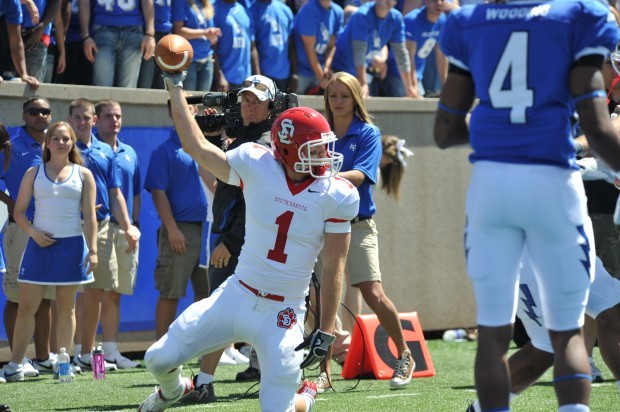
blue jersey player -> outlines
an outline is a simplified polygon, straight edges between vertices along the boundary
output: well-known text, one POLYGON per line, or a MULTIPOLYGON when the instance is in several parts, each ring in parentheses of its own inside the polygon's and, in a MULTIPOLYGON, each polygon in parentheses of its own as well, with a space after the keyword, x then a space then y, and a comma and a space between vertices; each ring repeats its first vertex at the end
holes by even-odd
POLYGON ((560 411, 589 411, 590 369, 581 331, 586 299, 593 274, 594 250, 583 185, 575 164, 575 153, 571 133, 571 116, 576 109, 591 148, 615 170, 620 169, 620 136, 609 120, 606 104, 601 66, 605 57, 618 41, 618 26, 606 8, 597 2, 578 0, 559 0, 551 2, 528 2, 467 6, 453 12, 448 18, 440 39, 440 46, 450 63, 447 81, 440 98, 435 124, 435 142, 442 148, 469 142, 474 150, 470 158, 473 168, 466 204, 465 247, 468 273, 476 294, 479 343, 475 367, 475 379, 482 410, 509 411, 509 382, 506 355, 515 316, 519 268, 524 248, 528 248, 541 292, 542 310, 555 353, 554 384, 560 411), (466 117, 476 95, 480 102, 467 122, 466 117))

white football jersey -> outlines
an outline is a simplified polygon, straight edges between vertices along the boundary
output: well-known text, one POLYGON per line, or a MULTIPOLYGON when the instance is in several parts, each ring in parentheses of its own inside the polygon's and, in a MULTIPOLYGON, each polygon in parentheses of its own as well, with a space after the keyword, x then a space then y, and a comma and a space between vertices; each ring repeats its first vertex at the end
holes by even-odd
POLYGON ((339 177, 324 179, 308 179, 297 185, 287 178, 283 167, 268 148, 255 144, 244 144, 227 153, 227 161, 240 178, 246 204, 246 227, 245 240, 235 272, 239 278, 256 289, 289 297, 298 297, 307 295, 311 275, 317 256, 323 246, 323 233, 350 233, 350 221, 358 215, 359 197, 356 187, 347 180, 339 177))

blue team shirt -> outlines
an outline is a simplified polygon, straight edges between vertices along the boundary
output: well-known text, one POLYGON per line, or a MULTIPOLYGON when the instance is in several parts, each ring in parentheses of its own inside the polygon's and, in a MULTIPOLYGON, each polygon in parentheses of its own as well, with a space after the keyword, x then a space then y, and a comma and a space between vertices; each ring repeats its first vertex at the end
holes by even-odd
POLYGON ((451 13, 440 36, 440 46, 451 63, 471 72, 479 104, 473 112, 470 123, 470 142, 475 152, 470 156, 470 161, 487 160, 512 163, 548 164, 568 168, 576 168, 571 132, 571 118, 574 108, 569 86, 569 75, 574 62, 584 55, 606 55, 619 43, 618 27, 611 13, 598 2, 578 0, 558 0, 547 3, 522 3, 516 4, 466 6, 451 13))
MULTIPOLYGON (((32 23, 32 19, 28 10, 25 5, 21 5, 22 9, 23 20, 22 25, 22 29, 30 29, 36 25, 32 23)), ((39 11, 39 15, 42 20, 44 12, 48 4, 48 0, 33 0, 39 11)), ((52 23, 50 23, 45 27, 43 35, 50 35, 52 23)))
POLYGON ((361 185, 357 189, 359 193, 360 200, 358 216, 363 217, 370 217, 375 214, 376 208, 372 195, 373 185, 375 185, 377 180, 377 173, 382 155, 382 150, 381 135, 379 130, 376 126, 363 122, 355 115, 352 122, 347 131, 346 135, 338 139, 335 144, 335 150, 344 156, 343 163, 341 171, 358 170, 362 172, 366 177, 361 185))
MULTIPOLYGON (((15 136, 11 139, 12 147, 11 160, 9 166, 6 171, 1 167, 1 177, 4 181, 11 198, 16 202, 19 192, 19 190, 22 179, 26 172, 30 167, 37 166, 42 163, 42 147, 34 138, 29 135, 24 127, 20 127, 15 136)), ((26 213, 27 218, 32 221, 34 218, 34 197, 28 207, 26 213)), ((0 165, 4 165, 4 158, 5 154, 3 151, 0 155, 0 165)))
MULTIPOLYGON (((173 22, 182 21, 185 27, 192 29, 206 29, 210 27, 214 27, 214 23, 213 18, 206 19, 202 11, 202 7, 200 1, 172 0, 172 9, 171 13, 173 22)), ((192 46, 194 51, 193 61, 201 60, 212 55, 213 51, 210 41, 206 38, 199 38, 188 40, 192 46)))
MULTIPOLYGON (((66 34, 65 41, 66 44, 82 41, 80 28, 78 4, 79 0, 71 0, 71 17, 68 29, 66 34)), ((92 18, 89 21, 90 24, 89 29, 89 33, 92 26, 92 18)))
POLYGON ((96 212, 98 222, 110 217, 111 206, 110 208, 109 189, 120 188, 121 182, 115 165, 114 154, 112 149, 109 145, 98 140, 95 136, 91 135, 91 143, 90 148, 78 140, 77 145, 81 153, 85 166, 90 170, 93 175, 96 185, 96 205, 102 205, 96 212))
POLYGON ((280 80, 288 79, 290 72, 290 63, 288 54, 289 44, 289 38, 293 29, 294 16, 290 8, 279 0, 271 0, 265 1, 257 0, 250 8, 249 13, 253 23, 255 42, 259 57, 260 63, 261 73, 273 79, 280 80))
POLYGON ((17 25, 21 25, 23 22, 23 17, 21 5, 19 0, 0 0, 0 17, 6 17, 7 23, 17 25))
POLYGON ((156 148, 150 159, 145 180, 144 187, 147 191, 158 190, 164 190, 169 200, 175 222, 202 222, 206 219, 207 207, 207 200, 200 180, 197 163, 182 149, 179 137, 175 130, 171 130, 169 139, 156 148))
POLYGON ((357 77, 357 73, 354 60, 353 47, 353 41, 363 41, 368 43, 367 57, 377 53, 387 44, 392 42, 401 43, 405 41, 405 35, 403 18, 401 13, 393 8, 391 9, 386 17, 382 19, 378 18, 375 11, 375 2, 370 2, 364 4, 358 8, 357 12, 352 15, 348 23, 338 35, 336 42, 336 49, 332 65, 335 71, 345 71, 357 77))
POLYGON ((156 32, 165 33, 169 33, 172 31, 171 4, 171 0, 154 0, 154 28, 156 32))
MULTIPOLYGON (((137 154, 133 148, 129 145, 117 140, 117 151, 114 153, 115 157, 115 166, 121 182, 120 188, 126 201, 127 209, 130 220, 133 224, 134 196, 140 195, 141 191, 141 177, 137 154)), ((112 221, 117 222, 114 216, 110 216, 112 221)))
POLYGON ((101 1, 94 1, 90 4, 93 5, 94 24, 96 25, 120 27, 121 26, 142 26, 144 22, 141 9, 140 0, 105 0, 101 1))
POLYGON ((325 59, 325 53, 331 39, 343 27, 344 21, 344 11, 340 6, 332 2, 329 9, 322 7, 318 0, 309 0, 298 12, 294 20, 294 39, 297 59, 298 61, 298 73, 308 77, 315 76, 314 72, 311 67, 302 42, 301 36, 314 36, 316 39, 314 49, 318 57, 320 64, 324 67, 325 59))
POLYGON ((422 79, 427 57, 434 49, 441 31, 445 23, 446 16, 443 12, 436 22, 429 21, 426 14, 427 7, 423 6, 422 8, 416 9, 404 16, 405 32, 406 40, 416 42, 416 52, 414 61, 418 80, 422 79))
POLYGON ((216 0, 213 4, 215 11, 214 20, 213 20, 215 27, 219 27, 222 32, 222 36, 218 39, 217 48, 217 54, 219 61, 220 67, 229 83, 237 84, 241 84, 251 73, 250 55, 251 51, 251 42, 254 41, 253 28, 250 17, 243 6, 236 2, 232 4, 228 4, 221 0, 216 0))

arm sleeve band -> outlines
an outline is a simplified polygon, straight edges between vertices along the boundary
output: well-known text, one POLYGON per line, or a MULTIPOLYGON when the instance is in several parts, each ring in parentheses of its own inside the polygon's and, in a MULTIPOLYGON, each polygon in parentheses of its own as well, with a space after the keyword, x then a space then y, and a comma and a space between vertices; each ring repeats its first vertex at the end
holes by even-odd
POLYGON ((471 72, 466 70, 451 63, 450 62, 448 69, 448 73, 453 73, 466 76, 471 78, 471 72))
POLYGON ((395 42, 391 42, 390 45, 391 49, 394 54, 395 59, 397 63, 398 68, 401 74, 406 73, 411 73, 411 62, 406 47, 405 42, 401 42, 399 43, 395 42))
POLYGON ((575 104, 582 101, 589 99, 600 98, 606 98, 607 96, 604 90, 599 89, 594 91, 574 98, 573 100, 575 104))
POLYGON ((365 66, 366 62, 367 43, 363 41, 353 40, 353 47, 354 61, 355 67, 360 67, 365 66))
POLYGON ((605 59, 605 57, 599 54, 590 54, 580 58, 574 63, 573 67, 582 66, 593 66, 597 68, 601 68, 605 59))
POLYGON ((468 113, 468 111, 464 110, 453 109, 446 106, 439 102, 438 105, 438 109, 439 109, 448 113, 454 114, 460 116, 466 116, 468 113))

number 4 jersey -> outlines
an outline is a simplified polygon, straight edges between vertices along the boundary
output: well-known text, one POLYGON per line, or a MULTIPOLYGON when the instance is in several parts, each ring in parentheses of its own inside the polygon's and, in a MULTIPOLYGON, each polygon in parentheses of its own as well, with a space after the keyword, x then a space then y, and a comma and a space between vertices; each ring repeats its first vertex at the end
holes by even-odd
POLYGON ((472 115, 470 125, 470 141, 474 151, 470 158, 472 162, 483 160, 513 163, 547 164, 576 169, 571 120, 574 108, 569 86, 569 75, 575 61, 586 55, 607 55, 618 43, 618 26, 610 11, 596 1, 558 0, 550 2, 523 2, 495 5, 466 6, 450 14, 440 38, 440 47, 449 59, 450 63, 471 73, 479 103, 472 115))
POLYGON ((310 278, 318 254, 323 246, 324 233, 350 233, 350 221, 358 215, 359 197, 357 190, 348 180, 338 177, 326 179, 308 179, 296 185, 286 176, 283 167, 270 150, 260 145, 248 143, 226 153, 228 162, 240 178, 246 204, 246 225, 245 240, 235 272, 240 279, 260 290, 289 297, 302 297, 308 293, 310 278))

